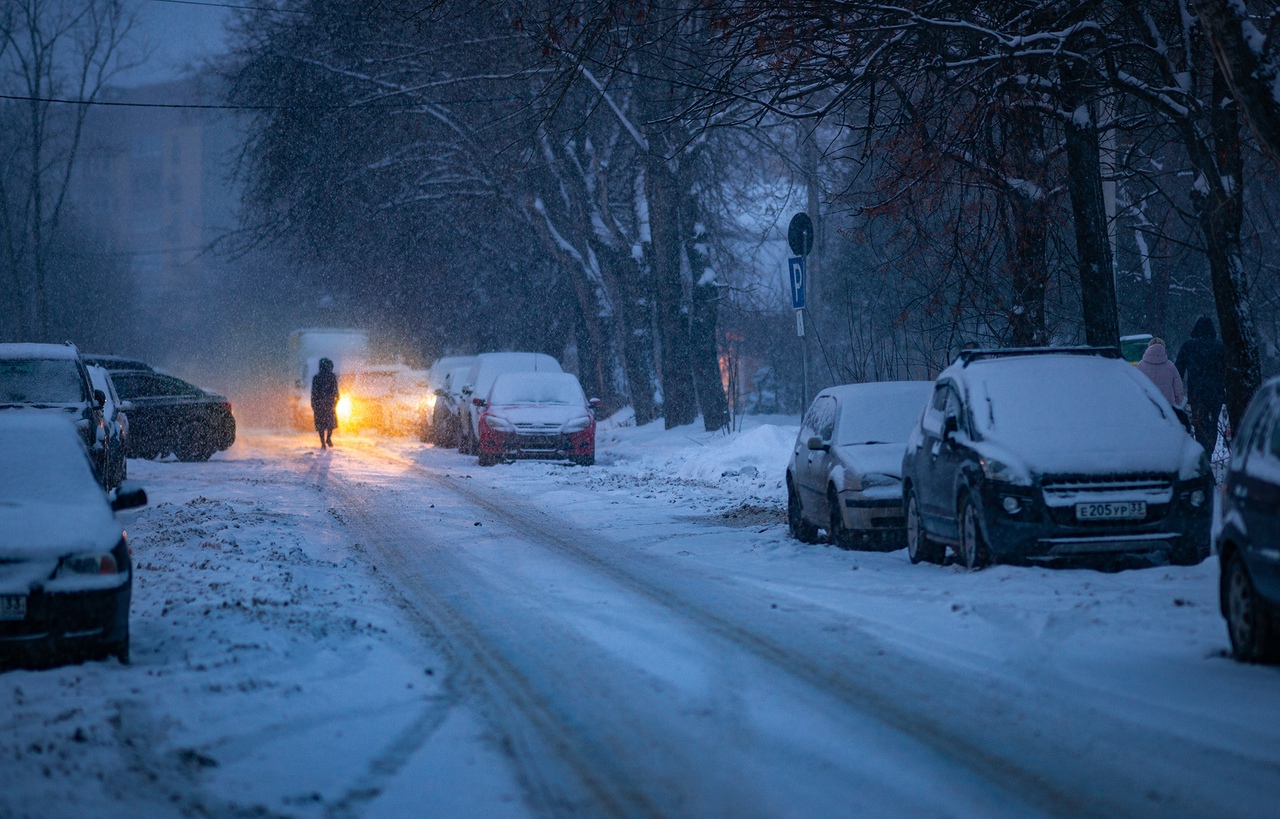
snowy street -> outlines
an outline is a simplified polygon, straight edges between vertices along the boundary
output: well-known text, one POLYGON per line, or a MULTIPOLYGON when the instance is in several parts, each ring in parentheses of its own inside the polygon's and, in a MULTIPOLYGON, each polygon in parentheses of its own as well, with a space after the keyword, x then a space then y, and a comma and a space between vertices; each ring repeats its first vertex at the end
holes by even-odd
POLYGON ((133 664, 97 663, 0 675, 0 815, 592 816, 1013 815, 1267 815, 1280 786, 1280 710, 1275 707, 1277 671, 1231 662, 1216 596, 1217 562, 1109 573, 1002 566, 980 572, 909 564, 904 553, 852 552, 787 538, 779 473, 796 428, 763 424, 731 437, 658 426, 600 429, 600 465, 589 469, 530 462, 479 469, 472 458, 406 441, 346 437, 334 452, 313 450, 310 436, 251 434, 208 464, 131 461, 131 477, 147 487, 153 503, 127 520, 134 555, 133 664))

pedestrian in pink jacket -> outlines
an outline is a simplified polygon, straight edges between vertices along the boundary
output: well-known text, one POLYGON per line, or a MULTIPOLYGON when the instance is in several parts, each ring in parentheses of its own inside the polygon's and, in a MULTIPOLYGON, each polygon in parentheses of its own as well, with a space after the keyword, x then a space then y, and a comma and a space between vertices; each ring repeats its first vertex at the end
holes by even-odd
POLYGON ((1174 408, 1182 408, 1186 399, 1186 392, 1184 384, 1174 363, 1169 361, 1166 346, 1161 338, 1152 338, 1141 360, 1136 365, 1157 387, 1174 408))

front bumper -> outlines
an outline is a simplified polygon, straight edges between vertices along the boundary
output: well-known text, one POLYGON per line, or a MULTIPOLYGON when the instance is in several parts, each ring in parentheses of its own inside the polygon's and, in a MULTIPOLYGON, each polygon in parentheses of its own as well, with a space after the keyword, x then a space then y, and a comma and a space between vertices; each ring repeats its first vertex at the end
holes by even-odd
POLYGON ((25 620, 0 620, 0 659, 52 659, 65 654, 77 654, 120 644, 127 641, 132 576, 119 587, 102 590, 51 593, 36 589, 27 596, 25 620))
POLYGON ((573 433, 545 434, 524 434, 516 432, 498 432, 483 425, 478 448, 481 454, 513 459, 555 459, 578 458, 593 455, 595 450, 594 429, 588 429, 573 433))
POLYGON ((1175 484, 1170 497, 1163 503, 1148 503, 1146 518, 1139 520, 1078 521, 1073 503, 1048 505, 1039 489, 988 483, 981 488, 981 509, 986 542, 995 559, 1007 561, 1046 561, 1092 556, 1149 554, 1157 551, 1169 555, 1194 554, 1202 558, 1208 556, 1211 519, 1210 487, 1197 481, 1175 484), (1194 490, 1203 491, 1205 499, 1198 508, 1189 501, 1194 490), (1017 499, 1017 512, 1008 512, 1005 507, 1006 498, 1017 499))
POLYGON ((875 487, 860 491, 847 490, 839 493, 838 498, 840 509, 846 528, 852 531, 877 532, 892 532, 905 530, 905 520, 901 484, 885 487, 875 487))

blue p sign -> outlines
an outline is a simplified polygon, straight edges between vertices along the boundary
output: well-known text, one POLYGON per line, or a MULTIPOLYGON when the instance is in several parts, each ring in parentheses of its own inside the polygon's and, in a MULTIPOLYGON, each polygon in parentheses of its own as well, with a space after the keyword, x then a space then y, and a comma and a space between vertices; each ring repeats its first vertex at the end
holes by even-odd
POLYGON ((792 307, 797 310, 805 308, 805 295, 806 277, 804 257, 790 257, 788 264, 789 276, 788 275, 791 293, 792 307))

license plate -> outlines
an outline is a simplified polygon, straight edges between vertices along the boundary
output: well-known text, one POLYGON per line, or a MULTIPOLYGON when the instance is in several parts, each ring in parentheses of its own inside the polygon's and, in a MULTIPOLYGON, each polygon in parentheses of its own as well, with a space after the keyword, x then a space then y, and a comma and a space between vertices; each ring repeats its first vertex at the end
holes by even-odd
POLYGON ((1078 503, 1075 507, 1077 520, 1105 520, 1142 519, 1146 517, 1147 510, 1145 501, 1129 501, 1127 502, 1110 502, 1078 503))
POLYGON ((14 595, 0 595, 0 620, 21 620, 25 619, 27 610, 27 597, 14 595))

